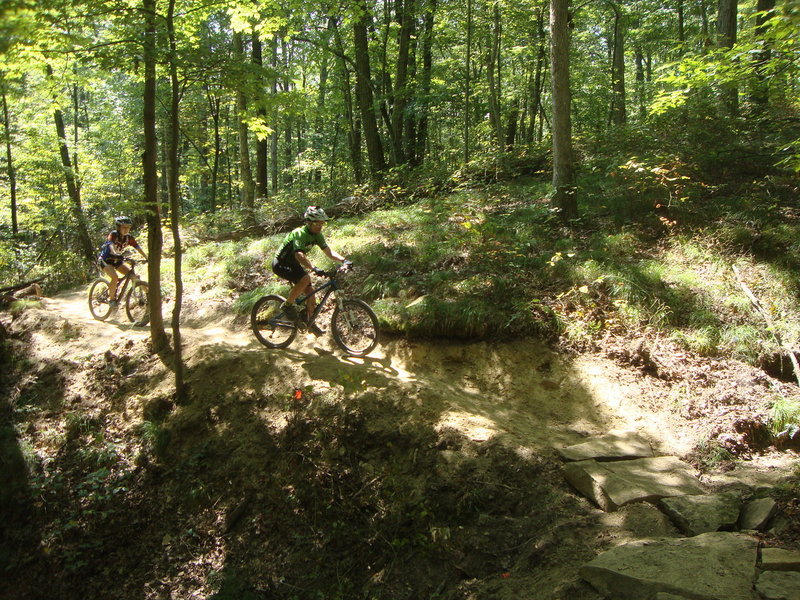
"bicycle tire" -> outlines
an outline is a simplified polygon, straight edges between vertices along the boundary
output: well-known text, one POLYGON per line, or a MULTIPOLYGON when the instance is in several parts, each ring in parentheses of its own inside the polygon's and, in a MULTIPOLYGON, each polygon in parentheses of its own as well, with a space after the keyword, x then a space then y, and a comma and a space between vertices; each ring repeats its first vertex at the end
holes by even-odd
POLYGON ((129 320, 136 326, 143 326, 149 323, 150 317, 149 312, 148 297, 149 287, 147 283, 143 281, 138 281, 131 287, 126 296, 126 312, 129 320))
POLYGON ((95 320, 104 321, 108 318, 112 311, 109 301, 109 282, 101 278, 95 280, 90 286, 88 294, 88 298, 89 310, 95 320))
POLYGON ((255 336, 260 343, 270 348, 277 349, 288 347, 297 335, 297 327, 293 320, 285 315, 280 306, 286 301, 281 295, 268 295, 259 299, 253 306, 251 313, 251 327, 255 336))
POLYGON ((338 304, 331 318, 331 329, 334 340, 340 348, 351 355, 360 356, 367 354, 373 350, 378 343, 379 328, 377 317, 371 307, 361 300, 357 299, 347 299, 338 304))

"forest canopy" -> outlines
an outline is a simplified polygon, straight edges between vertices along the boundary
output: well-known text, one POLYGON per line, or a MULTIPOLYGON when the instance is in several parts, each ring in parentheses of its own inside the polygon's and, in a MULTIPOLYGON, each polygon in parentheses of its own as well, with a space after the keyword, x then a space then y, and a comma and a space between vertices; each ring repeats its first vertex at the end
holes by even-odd
MULTIPOLYGON (((399 0, 395 2, 236 1, 14 0, 5 2, 0 21, 0 79, 4 148, 0 162, 0 280, 13 281, 37 271, 63 283, 79 281, 98 238, 117 213, 129 214, 142 224, 146 211, 142 160, 147 41, 154 43, 158 186, 162 217, 168 213, 168 171, 173 168, 180 209, 214 229, 249 226, 308 203, 332 204, 342 198, 386 189, 434 191, 467 180, 488 180, 525 174, 549 175, 553 127, 550 5, 540 0, 399 0), (175 147, 176 164, 168 161, 169 147, 175 147), (155 28, 148 34, 148 12, 155 28)), ((569 8, 569 114, 578 176, 637 168, 679 176, 724 177, 729 169, 800 170, 800 137, 797 112, 800 8, 788 1, 638 0, 578 3, 569 8)))

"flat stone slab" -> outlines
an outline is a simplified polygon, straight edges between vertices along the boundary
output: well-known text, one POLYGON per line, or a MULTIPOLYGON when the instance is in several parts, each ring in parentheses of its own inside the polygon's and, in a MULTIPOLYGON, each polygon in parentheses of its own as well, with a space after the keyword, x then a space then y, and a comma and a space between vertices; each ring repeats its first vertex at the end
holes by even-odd
POLYGON ((800 600, 800 573, 796 572, 768 571, 761 574, 756 585, 756 589, 764 600, 800 600))
POLYGON ((770 498, 761 498, 750 502, 743 507, 739 520, 739 528, 743 530, 761 530, 765 529, 771 518, 778 512, 778 506, 774 499, 770 498))
POLYGON ((686 535, 693 536, 703 533, 722 530, 731 531, 735 529, 741 511, 742 501, 741 496, 733 492, 708 495, 691 495, 663 498, 659 502, 663 511, 680 530, 686 535))
POLYGON ((765 571, 800 571, 800 552, 796 551, 777 548, 762 548, 761 553, 761 568, 765 571))
POLYGON ((675 597, 696 600, 753 600, 753 585, 756 578, 758 539, 743 534, 726 532, 712 532, 689 538, 650 540, 640 540, 616 547, 600 555, 580 569, 580 575, 604 596, 618 600, 646 600, 675 597))
POLYGON ((577 461, 594 459, 599 460, 616 460, 634 458, 653 457, 654 453, 650 444, 647 440, 634 432, 612 431, 605 435, 591 439, 585 442, 559 449, 559 454, 568 461, 577 461))
POLYGON ((691 466, 675 457, 665 456, 614 462, 601 462, 590 460, 568 463, 564 466, 566 480, 581 493, 596 503, 599 507, 608 512, 616 510, 620 506, 633 502, 644 501, 655 501, 664 497, 699 494, 704 492, 691 466))

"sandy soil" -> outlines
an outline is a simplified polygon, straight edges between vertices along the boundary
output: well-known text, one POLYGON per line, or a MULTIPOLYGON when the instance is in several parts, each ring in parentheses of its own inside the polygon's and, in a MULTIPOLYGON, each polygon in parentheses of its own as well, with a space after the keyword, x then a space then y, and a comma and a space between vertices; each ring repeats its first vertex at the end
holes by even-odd
MULTIPOLYGON (((90 318, 84 288, 44 300, 44 309, 29 309, 13 320, 2 316, 8 330, 41 365, 59 364, 59 401, 72 411, 99 421, 130 465, 144 455, 137 433, 154 412, 169 414, 172 465, 183 465, 212 442, 228 449, 217 459, 203 464, 207 502, 197 532, 205 520, 209 535, 173 544, 169 520, 155 521, 150 549, 170 554, 160 567, 143 567, 137 584, 119 598, 205 597, 220 584, 211 576, 234 562, 252 587, 284 591, 271 597, 296 597, 281 587, 296 563, 286 563, 283 574, 269 574, 291 551, 279 548, 283 533, 262 549, 265 532, 277 527, 270 519, 289 497, 298 496, 308 476, 295 480, 298 465, 271 463, 303 455, 302 469, 314 464, 314 477, 337 480, 336 494, 322 501, 320 484, 307 492, 314 504, 330 505, 359 498, 366 512, 393 499, 407 513, 422 505, 430 552, 444 555, 445 575, 418 552, 409 555, 404 574, 396 561, 372 565, 369 583, 387 599, 446 589, 452 598, 528 598, 532 586, 543 591, 541 598, 595 599, 596 595, 576 578, 577 567, 599 549, 642 536, 676 534, 663 515, 651 506, 632 506, 608 516, 577 497, 563 484, 554 450, 612 430, 639 431, 660 453, 677 455, 704 469, 703 480, 713 486, 737 480, 753 485, 773 485, 792 471, 798 454, 761 443, 758 434, 775 393, 798 394, 796 386, 775 381, 748 365, 689 357, 663 343, 642 349, 642 341, 609 340, 593 353, 560 353, 535 340, 463 343, 385 338, 371 355, 360 359, 343 355, 330 338, 300 335, 289 349, 274 351, 257 344, 244 317, 235 317, 226 302, 187 302, 182 329, 187 380, 195 400, 187 407, 173 406, 171 372, 146 350, 150 330, 131 326, 120 311, 103 323, 90 318), (438 521, 452 509, 435 509, 456 488, 460 504, 482 502, 483 485, 499 492, 475 526, 454 528, 438 521), (403 485, 426 489, 427 499, 410 502, 388 490, 389 472, 404 462, 436 465, 403 485), (740 459, 711 467, 700 449, 716 443, 740 459), (229 536, 231 518, 242 506, 250 526, 229 536), (263 464, 270 464, 277 497, 263 490, 263 464), (309 407, 288 404, 298 389, 309 407), (384 463, 384 446, 397 449, 384 463), (477 548, 484 560, 472 565, 477 548), (526 505, 550 508, 532 512, 526 505), (352 465, 343 457, 360 456, 352 465), (361 478, 348 484, 357 470, 361 478)), ((64 455, 58 440, 70 437, 70 421, 52 410, 30 427, 25 439, 46 463, 64 455)), ((183 510, 178 491, 168 492, 142 475, 140 504, 154 503, 154 496, 183 510)), ((360 522, 360 512, 350 526, 379 527, 360 522)), ((50 373, 43 366, 29 383, 50 373)), ((331 527, 352 517, 331 518, 331 527)), ((391 472, 397 481, 412 474, 391 472)), ((131 563, 147 563, 137 554, 131 563)))
MULTIPOLYGON (((472 343, 386 339, 368 358, 345 357, 329 336, 299 335, 291 347, 282 351, 268 350, 256 342, 244 317, 236 318, 224 302, 189 302, 182 315, 186 365, 194 373, 194 385, 204 388, 216 382, 205 381, 203 373, 216 372, 200 367, 215 362, 254 368, 276 387, 271 393, 290 393, 295 388, 309 388, 318 392, 366 391, 399 398, 410 406, 439 415, 437 429, 451 429, 478 443, 498 439, 523 451, 570 445, 611 430, 638 431, 650 440, 657 452, 687 457, 704 443, 736 437, 735 423, 743 419, 763 423, 775 391, 796 396, 798 387, 774 381, 758 370, 739 363, 692 359, 669 347, 653 348, 654 358, 669 375, 656 378, 620 359, 619 347, 612 345, 596 352, 573 355, 558 353, 537 340, 472 343)), ((121 340, 144 341, 150 329, 132 326, 120 310, 103 323, 91 318, 83 288, 44 299, 45 310, 62 318, 33 333, 35 352, 43 358, 63 357, 76 360, 104 352, 121 340)), ((731 441, 731 451, 748 461, 737 465, 738 470, 753 473, 746 476, 773 480, 792 467, 796 455, 792 452, 773 452, 744 440, 738 447, 731 441)), ((237 368, 226 371, 224 385, 234 387, 241 385, 237 368)), ((164 305, 165 320, 171 317, 171 304, 164 305)), ((39 320, 34 310, 27 319, 39 320)))

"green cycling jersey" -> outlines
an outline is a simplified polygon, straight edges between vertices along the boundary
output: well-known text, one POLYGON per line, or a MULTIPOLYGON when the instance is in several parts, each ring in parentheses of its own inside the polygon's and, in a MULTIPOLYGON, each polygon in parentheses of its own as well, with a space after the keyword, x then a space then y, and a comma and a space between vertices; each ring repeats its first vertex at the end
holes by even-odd
POLYGON ((276 257, 277 262, 284 264, 296 262, 295 252, 301 252, 306 253, 316 245, 323 250, 328 247, 323 233, 313 234, 308 228, 306 224, 291 231, 285 238, 276 257))

